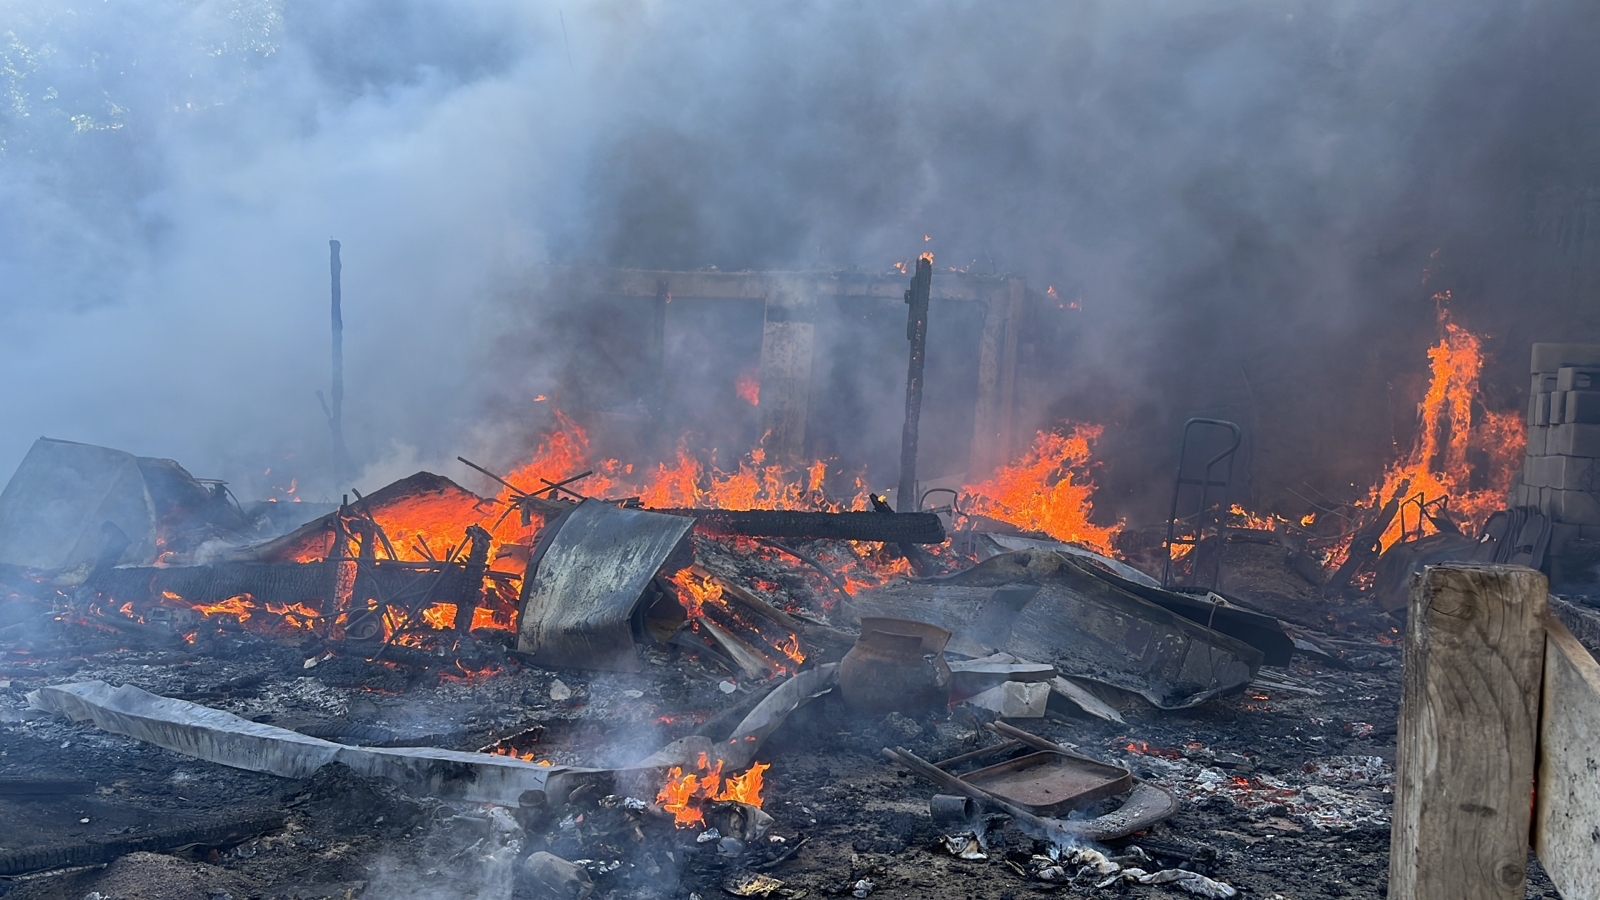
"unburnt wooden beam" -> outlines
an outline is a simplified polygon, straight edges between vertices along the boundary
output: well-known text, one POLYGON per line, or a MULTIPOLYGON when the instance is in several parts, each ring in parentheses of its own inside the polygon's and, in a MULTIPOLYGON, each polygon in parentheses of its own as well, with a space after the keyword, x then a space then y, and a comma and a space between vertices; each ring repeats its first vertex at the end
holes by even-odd
POLYGON ((1541 573, 1523 567, 1453 563, 1426 568, 1413 582, 1404 652, 1403 692, 1392 825, 1388 897, 1398 900, 1523 900, 1544 652, 1547 581, 1541 573))
POLYGON ((1533 833, 1536 853, 1562 898, 1600 897, 1600 665, 1563 623, 1552 616, 1546 621, 1546 648, 1539 748, 1538 792, 1533 833))

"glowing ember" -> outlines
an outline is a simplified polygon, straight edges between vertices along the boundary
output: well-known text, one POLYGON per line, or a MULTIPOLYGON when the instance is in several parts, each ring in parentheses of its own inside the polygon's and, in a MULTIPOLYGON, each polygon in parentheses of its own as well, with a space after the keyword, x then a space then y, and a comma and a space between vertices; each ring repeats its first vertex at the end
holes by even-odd
POLYGON ((250 594, 246 593, 231 597, 214 604, 194 604, 194 609, 206 617, 221 616, 231 616, 242 623, 249 620, 256 609, 253 598, 250 594))
POLYGON ((1088 477, 1091 445, 1104 430, 1100 425, 1077 425, 1069 435, 1039 431, 1031 448, 1019 460, 996 471, 988 481, 964 487, 968 511, 999 519, 1029 530, 1038 531, 1060 540, 1081 544, 1102 553, 1112 553, 1112 541, 1121 530, 1121 523, 1101 527, 1088 521, 1093 509, 1090 499, 1095 487, 1088 477))

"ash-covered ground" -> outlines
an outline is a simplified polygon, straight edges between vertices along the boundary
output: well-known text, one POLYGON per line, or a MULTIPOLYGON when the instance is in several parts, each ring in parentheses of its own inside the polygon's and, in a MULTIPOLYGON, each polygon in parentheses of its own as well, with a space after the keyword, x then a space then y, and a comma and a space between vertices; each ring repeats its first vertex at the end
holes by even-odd
MULTIPOLYGON (((6 882, 9 898, 322 897, 440 898, 540 896, 515 859, 540 849, 584 864, 594 898, 718 896, 752 870, 780 881, 770 896, 849 896, 865 889, 882 897, 1189 896, 1174 887, 1134 885, 1066 867, 1068 880, 1049 883, 1033 877, 1044 847, 994 815, 985 820, 986 859, 956 859, 930 821, 927 803, 935 788, 880 756, 883 746, 902 746, 933 760, 995 742, 969 707, 920 720, 897 714, 875 719, 853 718, 832 695, 799 710, 765 746, 764 808, 777 820, 760 846, 733 847, 612 798, 593 796, 548 816, 442 803, 330 766, 302 783, 218 766, 29 710, 23 694, 39 685, 94 679, 133 684, 164 696, 192 697, 251 719, 354 742, 431 745, 474 750, 506 738, 557 763, 626 764, 747 699, 752 689, 683 656, 661 654, 640 675, 591 675, 520 668, 474 683, 383 677, 394 670, 356 660, 330 659, 309 670, 299 649, 246 635, 229 652, 212 655, 127 650, 6 664, 0 683, 0 761, 7 778, 60 778, 93 782, 84 793, 43 799, 0 798, 0 845, 6 849, 99 840, 274 808, 287 814, 284 829, 228 846, 200 843, 180 854, 133 854, 106 867, 6 882)), ((1376 643, 1356 670, 1309 662, 1263 671, 1263 685, 1181 714, 1131 706, 1124 724, 1054 714, 1018 723, 1089 755, 1119 763, 1184 798, 1178 816, 1102 850, 1115 860, 1149 870, 1180 867, 1199 871, 1252 897, 1306 899, 1384 896, 1399 684, 1399 650, 1376 643)), ((1528 896, 1557 896, 1536 870, 1528 896)))

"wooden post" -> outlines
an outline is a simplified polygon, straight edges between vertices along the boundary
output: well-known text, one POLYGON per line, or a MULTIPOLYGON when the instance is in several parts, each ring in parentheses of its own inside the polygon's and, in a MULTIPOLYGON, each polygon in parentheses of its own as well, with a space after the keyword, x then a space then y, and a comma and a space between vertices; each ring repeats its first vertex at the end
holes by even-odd
POLYGON ((649 333, 646 354, 651 370, 650 383, 645 386, 645 400, 651 416, 659 420, 664 413, 666 376, 665 353, 665 327, 667 307, 672 298, 668 281, 663 277, 657 281, 656 292, 653 299, 651 327, 649 333))
POLYGON ((1452 563, 1429 567, 1413 579, 1404 655, 1403 691, 1390 854, 1389 897, 1398 900, 1523 900, 1544 648, 1547 579, 1540 573, 1524 567, 1452 563))
POLYGON ((783 282, 773 287, 766 299, 760 370, 760 406, 765 434, 764 446, 772 460, 793 464, 801 462, 804 453, 811 381, 814 334, 814 299, 801 283, 783 282))
POLYGON ((905 302, 909 305, 907 335, 910 344, 905 417, 902 434, 901 467, 896 499, 896 510, 901 513, 917 512, 920 499, 917 495, 916 468, 920 414, 924 379, 925 357, 933 255, 924 254, 919 258, 911 286, 905 293, 905 302))
MULTIPOLYGON (((342 431, 342 411, 344 391, 342 334, 343 336, 340 241, 330 239, 331 321, 332 342, 331 365, 332 370, 331 405, 323 403, 333 444, 335 476, 341 482, 355 477, 355 467, 342 431)), ((317 397, 322 400, 320 390, 317 397)))
POLYGON ((1015 403, 1017 344, 1026 286, 1022 279, 1010 279, 1004 286, 1004 294, 992 294, 987 301, 983 326, 979 339, 978 383, 974 415, 974 435, 969 460, 968 481, 974 482, 986 478, 995 467, 1008 461, 1015 403))

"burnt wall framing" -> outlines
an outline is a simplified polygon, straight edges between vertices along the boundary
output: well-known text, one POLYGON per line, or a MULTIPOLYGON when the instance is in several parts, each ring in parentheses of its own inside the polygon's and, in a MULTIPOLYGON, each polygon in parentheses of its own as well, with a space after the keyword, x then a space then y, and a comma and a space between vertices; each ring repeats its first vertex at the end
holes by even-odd
MULTIPOLYGON (((552 286, 573 297, 620 297, 641 300, 640 316, 648 315, 653 323, 651 348, 659 348, 664 340, 666 298, 752 301, 764 304, 760 367, 762 428, 767 434, 767 451, 779 458, 799 460, 805 456, 807 420, 812 390, 817 301, 823 298, 901 303, 910 275, 845 272, 743 272, 646 270, 587 267, 553 267, 549 272, 552 286)), ((977 337, 978 364, 969 473, 985 473, 1008 458, 1015 447, 1019 344, 1028 298, 1025 279, 1013 276, 986 276, 947 271, 934 273, 931 299, 979 304, 983 309, 982 328, 977 337)), ((660 350, 652 350, 657 364, 661 362, 660 350)))

